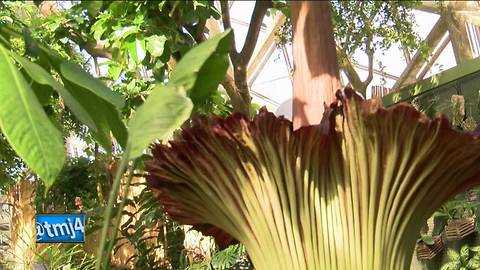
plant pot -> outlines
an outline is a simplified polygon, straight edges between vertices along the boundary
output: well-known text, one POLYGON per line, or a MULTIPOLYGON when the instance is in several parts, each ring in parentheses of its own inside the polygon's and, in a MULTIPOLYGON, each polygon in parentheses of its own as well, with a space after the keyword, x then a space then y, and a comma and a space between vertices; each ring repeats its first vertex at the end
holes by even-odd
POLYGON ((478 199, 478 192, 474 190, 471 190, 466 193, 466 198, 468 202, 476 202, 478 199))
POLYGON ((476 231, 475 218, 473 217, 468 217, 466 218, 449 220, 446 227, 445 226, 446 239, 449 241, 453 241, 462 239, 467 236, 476 231))
POLYGON ((443 241, 442 241, 440 236, 435 236, 434 239, 434 243, 431 245, 427 245, 426 243, 422 242, 418 243, 416 249, 417 256, 419 260, 429 260, 433 258, 439 253, 443 250, 444 246, 443 241))

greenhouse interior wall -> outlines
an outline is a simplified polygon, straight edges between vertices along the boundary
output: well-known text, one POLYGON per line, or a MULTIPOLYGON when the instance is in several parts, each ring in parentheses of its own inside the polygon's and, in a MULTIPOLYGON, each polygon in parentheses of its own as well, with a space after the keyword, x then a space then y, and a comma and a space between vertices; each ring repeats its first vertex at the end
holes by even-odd
MULTIPOLYGON (((442 113, 452 122, 455 117, 455 107, 452 101, 458 96, 463 96, 465 102, 461 105, 463 113, 461 116, 462 120, 469 119, 473 119, 476 127, 480 121, 480 58, 475 58, 467 63, 457 66, 414 84, 406 87, 397 92, 391 93, 382 98, 383 105, 387 107, 406 102, 413 104, 419 110, 423 111, 431 117, 435 117, 437 113, 442 113)), ((439 216, 441 217, 433 217, 427 222, 428 228, 428 233, 432 235, 441 235, 443 245, 443 249, 431 259, 427 260, 420 260, 415 253, 412 263, 411 270, 429 269, 430 270, 443 269, 442 266, 449 262, 448 249, 459 251, 465 245, 472 247, 480 246, 480 225, 477 219, 475 223, 475 232, 471 233, 467 236, 459 240, 446 240, 444 229, 448 217, 439 216)), ((459 202, 466 201, 470 201, 475 210, 473 215, 475 219, 480 213, 480 198, 479 193, 480 189, 476 188, 467 193, 459 194, 452 199, 459 202), (469 198, 471 193, 475 194, 473 198, 469 198)))

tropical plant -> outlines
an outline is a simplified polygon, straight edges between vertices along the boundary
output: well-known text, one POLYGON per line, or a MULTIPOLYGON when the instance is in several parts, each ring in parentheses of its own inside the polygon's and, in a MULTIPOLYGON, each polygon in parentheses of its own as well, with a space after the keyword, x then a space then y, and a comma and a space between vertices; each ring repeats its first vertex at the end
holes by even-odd
POLYGON ((57 244, 55 245, 50 245, 46 247, 38 254, 36 261, 53 270, 61 270, 65 269, 78 270, 89 270, 94 269, 95 263, 95 256, 84 252, 81 245, 77 244, 73 245, 57 244))
POLYGON ((239 115, 198 123, 191 128, 183 130, 181 140, 170 142, 170 146, 158 145, 153 149, 154 160, 148 163, 149 182, 168 213, 179 222, 191 224, 216 236, 219 243, 229 243, 234 238, 243 243, 256 269, 407 269, 410 264, 417 233, 426 218, 448 198, 462 187, 473 184, 478 178, 480 171, 470 164, 480 161, 480 142, 478 138, 452 129, 444 117, 431 120, 407 104, 383 110, 375 101, 363 101, 351 90, 337 93, 338 101, 332 105, 322 124, 293 131, 290 122, 263 111, 251 122, 239 115), (456 167, 445 166, 454 162, 456 167))
POLYGON ((475 270, 480 268, 480 247, 478 246, 471 247, 467 245, 463 245, 458 253, 453 249, 447 249, 447 256, 449 261, 444 264, 441 268, 441 270, 475 270))
MULTIPOLYGON (((212 1, 200 1, 194 0, 177 2, 165 1, 150 2, 146 1, 129 2, 109 1, 96 2, 88 1, 74 1, 69 8, 56 8, 54 12, 45 12, 49 20, 41 27, 49 29, 49 33, 46 38, 56 45, 62 47, 73 44, 77 45, 93 58, 105 58, 109 60, 100 64, 109 69, 103 79, 107 80, 113 88, 125 94, 127 105, 124 109, 124 113, 129 115, 135 107, 141 104, 150 91, 145 85, 154 80, 166 82, 175 64, 195 45, 203 42, 213 34, 206 35, 206 23, 208 19, 213 18, 220 19, 220 13, 215 7, 212 1)), ((222 83, 226 84, 226 92, 234 109, 249 111, 250 100, 241 98, 238 88, 241 82, 242 87, 246 85, 246 74, 242 74, 241 78, 231 78, 222 83)), ((245 68, 251 56, 259 33, 261 24, 254 24, 245 44, 247 49, 239 53, 232 54, 233 63, 245 68)), ((262 0, 254 16, 260 23, 271 2, 262 0)), ((206 113, 203 107, 199 106, 199 113, 206 113)), ((248 97, 248 89, 242 89, 248 97)))
MULTIPOLYGON (((20 3, 1 3, 0 39, 4 53, 0 67, 8 69, 0 83, 11 83, 7 79, 17 78, 19 83, 13 93, 22 90, 28 98, 15 98, 11 108, 5 108, 3 119, 10 125, 2 125, 2 135, 6 136, 4 152, 15 150, 28 166, 36 172, 44 182, 40 189, 59 195, 47 197, 43 202, 49 204, 54 200, 60 199, 68 190, 70 178, 66 178, 52 186, 62 169, 65 158, 61 136, 55 129, 63 129, 65 119, 57 116, 69 115, 92 135, 95 143, 95 161, 104 152, 122 152, 116 144, 119 143, 125 154, 119 171, 124 171, 129 160, 138 157, 151 140, 168 136, 190 115, 190 103, 185 94, 193 100, 193 113, 197 115, 209 112, 226 116, 233 110, 225 92, 218 91, 217 84, 223 80, 228 63, 226 55, 230 48, 228 31, 207 42, 192 54, 185 53, 198 41, 204 41, 203 31, 205 20, 213 16, 218 18, 218 13, 211 3, 194 1, 174 3, 164 1, 160 3, 76 2, 69 8, 58 9, 58 6, 42 3, 39 13, 35 5, 20 3), (76 44, 93 56, 97 75, 101 76, 96 56, 109 58, 106 82, 114 92, 85 72, 87 60, 72 58, 80 54, 75 48, 76 44), (134 111, 144 111, 136 114, 130 123, 135 126, 130 128, 130 143, 126 146, 126 129, 121 115, 131 117, 134 111), (35 138, 19 141, 21 134, 33 134, 27 132, 28 127, 41 130, 37 135, 36 145, 32 144, 35 138), (32 115, 42 118, 27 123, 25 115, 33 111, 32 115), (165 83, 170 76, 169 87, 155 87, 154 78, 159 83, 165 83), (172 114, 152 113, 159 105, 172 114), (12 109, 9 116, 19 116, 13 121, 7 119, 6 109, 12 109), (14 135, 10 134, 14 122, 19 125, 14 135), (179 29, 198 32, 194 37, 179 29), (41 144, 47 140, 47 134, 51 134, 48 146, 41 144), (32 157, 27 156, 40 150, 44 152, 32 157), (184 60, 170 65, 172 56, 176 60, 184 60), (104 41, 104 46, 90 46, 104 41), (116 93, 122 93, 126 98, 126 102, 116 93), (137 127, 140 135, 132 134, 137 127), (72 62, 82 62, 81 68, 72 62), (44 112, 54 122, 47 121, 44 112), (53 105, 54 110, 47 110, 47 106, 53 105), (23 113, 18 112, 19 107, 25 109, 23 113), (48 174, 40 170, 49 168, 48 174), (111 104, 103 104, 107 98, 111 104), (154 125, 149 121, 157 119, 154 125), (30 82, 31 89, 24 81, 30 82), (73 61, 67 63, 69 56, 73 61), (98 150, 98 143, 103 149, 98 150), (151 70, 154 76, 148 75, 151 70), (20 104, 22 100, 27 104, 20 104)), ((107 213, 103 217, 106 225, 114 208, 121 172, 116 176, 107 213)), ((18 164, 11 162, 4 167, 18 169, 18 164)), ((83 196, 95 195, 94 186, 90 185, 89 193, 83 196)), ((110 185, 108 177, 99 184, 110 185)), ((98 194, 101 202, 103 196, 101 187, 98 194)), ((99 209, 86 209, 94 214, 99 209)), ((93 180, 91 171, 86 179, 93 180)), ((105 244, 105 232, 101 235, 105 244)), ((108 243, 110 250, 114 241, 108 243)))
POLYGON ((240 244, 229 245, 227 248, 218 251, 213 254, 211 261, 211 265, 213 269, 224 270, 230 269, 233 270, 238 269, 243 262, 246 262, 247 265, 243 265, 242 269, 249 269, 248 265, 249 261, 248 262, 246 251, 244 246, 240 244))
MULTIPOLYGON (((98 204, 99 200, 96 183, 97 180, 94 173, 96 166, 94 162, 84 157, 77 158, 72 158, 68 159, 63 169, 54 183, 47 192, 45 186, 42 182, 38 182, 36 190, 37 194, 36 198, 36 207, 37 211, 46 213, 55 211, 70 212, 79 211, 79 208, 75 204, 75 200, 77 197, 81 198, 83 207, 86 209, 94 208, 98 204)), ((106 179, 102 179, 102 183, 106 183, 106 179)))
POLYGON ((188 266, 185 270, 227 270, 248 269, 252 269, 251 265, 247 257, 245 247, 241 244, 232 244, 225 248, 220 250, 216 250, 211 257, 192 264, 188 266))
POLYGON ((427 245, 433 245, 435 242, 435 238, 433 236, 426 234, 422 234, 424 233, 420 234, 420 238, 417 240, 417 244, 422 242, 426 244, 427 245))
POLYGON ((182 260, 184 249, 183 244, 184 236, 184 232, 181 226, 166 218, 161 208, 151 190, 143 187, 146 183, 136 183, 135 185, 143 188, 141 192, 137 195, 126 199, 125 205, 130 207, 131 211, 123 210, 123 216, 128 218, 121 225, 119 229, 120 235, 119 240, 122 244, 117 245, 114 249, 114 253, 118 252, 123 246, 128 244, 137 251, 126 260, 127 264, 131 265, 136 269, 181 269, 184 265, 182 260), (159 261, 158 253, 163 254, 163 258, 159 261))
MULTIPOLYGON (((158 86, 158 90, 151 93, 146 101, 136 111, 129 122, 129 135, 122 158, 117 171, 107 205, 102 233, 100 253, 97 268, 108 267, 110 253, 114 244, 113 240, 109 241, 107 246, 107 236, 113 212, 113 208, 120 185, 120 181, 124 171, 129 168, 129 173, 124 194, 118 208, 123 210, 126 200, 126 195, 136 164, 129 167, 128 163, 142 156, 144 150, 155 139, 164 139, 189 118, 193 106, 192 102, 202 101, 207 96, 211 95, 211 89, 217 87, 218 83, 222 80, 228 66, 228 60, 226 56, 229 46, 230 31, 227 31, 212 38, 189 51, 176 66, 167 85, 163 86, 158 86), (198 76, 204 74, 207 70, 215 74, 208 76, 198 76), (185 92, 190 96, 192 101, 185 96, 185 92), (158 110, 159 106, 162 110, 158 110)), ((116 216, 113 231, 117 231, 122 213, 120 210, 116 216)))
MULTIPOLYGON (((448 128, 444 119, 430 120, 405 106, 383 112, 376 104, 359 101, 350 90, 342 97, 321 126, 306 128, 293 132, 289 123, 263 112, 252 122, 238 115, 222 120, 185 122, 192 114, 202 114, 213 107, 225 115, 231 108, 216 86, 223 83, 234 110, 250 115, 250 100, 246 78, 246 67, 252 55, 264 14, 271 5, 271 1, 257 1, 246 43, 239 53, 235 47, 233 34, 229 31, 205 39, 205 20, 218 13, 210 2, 195 1, 181 2, 73 2, 71 9, 43 11, 46 17, 29 16, 33 4, 24 12, 14 4, 1 2, 0 33, 0 99, 6 104, 0 108, 0 128, 7 144, 46 185, 46 189, 52 187, 66 160, 63 145, 64 131, 56 117, 66 111, 90 133, 95 141, 108 153, 120 152, 122 156, 110 189, 96 269, 109 268, 109 259, 115 240, 108 237, 114 214, 113 233, 117 232, 129 185, 135 169, 141 168, 145 150, 152 141, 163 141, 183 124, 182 142, 171 142, 172 150, 164 146, 154 150, 155 161, 150 162, 151 182, 171 216, 209 234, 220 234, 219 243, 222 247, 231 242, 231 235, 244 243, 258 269, 325 269, 330 268, 353 269, 405 268, 409 263, 419 222, 477 173, 474 165, 478 160, 478 140, 471 135, 459 134, 448 128), (109 58, 106 84, 87 73, 87 61, 81 63, 76 45, 94 57, 97 76, 102 76, 97 57, 109 58), (128 168, 124 193, 117 203, 120 182, 128 168), (225 77, 229 56, 233 64, 234 78, 225 77), (437 196, 426 206, 428 186, 437 196), (210 106, 219 95, 223 106, 210 106), (444 165, 450 162, 457 164, 454 169, 444 165), (454 184, 445 180, 454 177, 458 180, 454 184), (129 118, 127 129, 124 116, 129 118)), ((221 3, 225 29, 230 26, 228 3, 221 3)), ((146 256, 144 260, 137 260, 139 267, 145 267, 152 259, 146 256)), ((140 241, 138 250, 150 252, 140 241)))
MULTIPOLYGON (((34 4, 13 2, 2 3, 0 14, 0 42, 10 50, 5 56, 14 58, 18 65, 22 67, 20 79, 25 78, 46 112, 47 117, 62 121, 61 125, 55 122, 57 128, 64 128, 65 120, 55 116, 73 113, 73 118, 89 128, 87 133, 92 134, 96 140, 108 153, 112 148, 112 143, 120 143, 123 147, 126 139, 125 128, 118 113, 123 112, 128 118, 154 88, 155 82, 165 82, 172 69, 162 78, 139 75, 143 68, 150 72, 161 63, 166 64, 171 55, 177 55, 178 60, 195 44, 195 40, 181 31, 176 30, 173 24, 191 24, 219 14, 211 4, 192 1, 178 3, 172 6, 170 2, 165 2, 160 6, 156 3, 80 2, 74 2, 70 8, 58 9, 44 17, 34 4), (87 62, 75 48, 77 43, 94 57, 106 57, 113 60, 108 62, 109 72, 105 78, 107 83, 113 87, 114 92, 81 69, 87 69, 87 62), (105 46, 93 46, 96 41, 94 37, 107 42, 105 46), (140 54, 149 59, 137 61, 140 54), (168 16, 180 16, 179 21, 174 20, 168 16), (112 140, 108 132, 112 132, 116 140, 112 140), (156 19, 143 19, 147 15, 156 19), (125 96, 125 100, 116 93, 120 93, 125 96), (79 67, 71 62, 82 63, 79 67), (165 25, 162 21, 168 21, 170 25, 165 25), (154 33, 147 29, 158 29, 154 33), (166 54, 161 57, 160 49, 166 54), (102 102, 111 103, 104 107, 102 102), (58 103, 63 106, 59 112, 58 103)), ((216 78, 210 78, 211 86, 207 85, 199 90, 195 89, 195 112, 203 113, 211 109, 223 114, 231 110, 224 94, 217 93, 216 78)), ((40 175, 41 179, 51 184, 61 169, 63 151, 57 151, 56 166, 52 165, 55 155, 49 155, 41 160, 49 166, 40 166, 34 157, 27 158, 26 154, 21 155, 26 164, 40 175), (48 168, 51 175, 38 171, 39 167, 48 168)), ((1 135, 9 141, 5 151, 14 146, 16 152, 22 151, 19 143, 12 143, 16 138, 8 135, 9 125, 4 125, 1 135)), ((52 134, 49 142, 58 148, 43 147, 50 150, 59 149, 59 137, 52 134)), ((45 126, 38 136, 53 130, 48 121, 39 121, 45 126)), ((20 99, 15 99, 12 107, 23 108, 17 104, 20 99)), ((34 116, 43 118, 45 114, 40 112, 34 116)), ((8 168, 17 166, 9 160, 8 168)), ((31 127, 36 129, 39 124, 35 122, 31 127)), ((218 61, 218 68, 226 63, 218 61)), ((36 106, 27 109, 40 108, 35 101, 36 106)), ((4 77, 11 76, 8 71, 4 77)), ((1 67, 7 67, 8 61, 1 67)), ((220 48, 217 53, 223 54, 220 48)), ((16 71, 11 75, 16 76, 16 71)))
POLYGON ((451 199, 443 205, 435 212, 434 216, 438 216, 438 217, 442 216, 447 217, 450 219, 458 219, 468 217, 472 217, 480 206, 480 202, 472 202, 464 200, 456 199, 451 199))

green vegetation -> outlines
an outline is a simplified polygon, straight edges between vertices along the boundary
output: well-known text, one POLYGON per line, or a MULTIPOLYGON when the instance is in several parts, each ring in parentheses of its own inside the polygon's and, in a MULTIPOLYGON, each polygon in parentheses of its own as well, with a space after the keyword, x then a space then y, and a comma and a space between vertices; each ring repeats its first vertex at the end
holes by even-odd
POLYGON ((480 268, 480 247, 476 246, 472 247, 465 245, 461 247, 460 252, 450 249, 448 249, 447 254, 449 261, 442 266, 441 270, 472 270, 480 268))
MULTIPOLYGON (((222 20, 226 29, 230 24, 228 2, 222 1, 218 10, 212 1, 142 1, 0 2, 0 193, 20 197, 11 190, 22 180, 34 185, 35 201, 33 211, 47 213, 82 211, 87 215, 86 229, 89 241, 84 245, 27 245, 26 252, 36 253, 26 267, 39 263, 54 269, 246 269, 400 269, 408 269, 421 225, 439 208, 436 216, 446 215, 451 219, 474 216, 479 203, 446 200, 479 176, 480 142, 478 137, 452 129, 443 118, 430 119, 408 105, 385 109, 375 102, 365 102, 350 89, 340 92, 322 124, 293 131, 290 121, 276 117, 252 104, 247 79, 247 68, 257 41, 263 18, 289 12, 285 1, 257 1, 243 48, 236 48, 234 32, 230 29, 217 33, 206 27, 210 19, 222 20), (73 154, 69 149, 81 144, 83 148, 73 154), (196 245, 188 246, 192 234, 196 245)), ((330 4, 340 65, 355 88, 364 93, 372 78, 373 52, 401 42, 410 54, 416 49, 427 51, 414 32, 410 11, 418 2, 335 2, 330 4), (360 80, 353 67, 352 55, 355 50, 365 51, 369 61, 369 74, 366 80, 360 80)), ((479 256, 477 247, 463 246, 460 251, 448 250, 449 260, 442 269, 477 269, 479 256)), ((465 100, 458 95, 453 100, 452 126, 472 131, 478 120, 464 111, 465 100)), ((291 29, 287 24, 280 35, 283 42, 289 42, 291 29)), ((420 100, 417 109, 433 114, 434 106, 427 107, 420 100)), ((424 243, 432 245, 432 238, 425 233, 420 236, 424 243)), ((35 227, 31 218, 22 226, 25 230, 35 227)), ((19 202, 25 208, 32 202, 19 202)))

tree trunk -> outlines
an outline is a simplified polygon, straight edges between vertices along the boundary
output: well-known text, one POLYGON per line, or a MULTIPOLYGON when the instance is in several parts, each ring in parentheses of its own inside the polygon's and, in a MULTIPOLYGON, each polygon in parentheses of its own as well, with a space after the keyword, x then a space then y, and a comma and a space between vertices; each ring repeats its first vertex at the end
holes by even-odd
POLYGON ((293 94, 293 123, 295 129, 304 126, 316 124, 320 123, 324 110, 324 106, 329 105, 334 99, 336 90, 340 88, 340 84, 338 72, 338 66, 333 31, 328 2, 320 1, 292 1, 293 42, 294 73, 293 94))
POLYGON ((9 202, 13 207, 10 215, 11 243, 12 254, 14 262, 12 269, 31 269, 35 257, 36 241, 36 231, 34 202, 35 196, 35 190, 34 183, 26 179, 22 179, 9 190, 8 197, 9 202))
MULTIPOLYGON (((260 32, 263 19, 268 9, 274 6, 273 5, 272 1, 257 1, 253 10, 244 44, 240 52, 237 51, 234 33, 232 33, 231 40, 232 45, 229 56, 233 67, 233 74, 228 73, 224 82, 223 85, 232 102, 234 111, 242 113, 248 117, 250 117, 250 111, 251 97, 249 91, 247 76, 247 67, 255 48, 260 32), (230 79, 232 75, 233 75, 233 81, 230 79)), ((220 1, 222 13, 222 20, 224 29, 232 28, 230 20, 230 6, 228 2, 224 1, 220 1)))
POLYGON ((249 99, 248 102, 244 102, 244 100, 240 94, 240 91, 239 91, 233 78, 230 74, 227 73, 224 82, 222 82, 222 84, 228 95, 231 101, 233 108, 234 112, 239 112, 247 116, 249 116, 250 101, 249 99))
POLYGON ((247 65, 242 63, 234 68, 234 78, 236 87, 242 102, 242 105, 236 110, 242 113, 248 117, 250 117, 250 111, 251 99, 249 91, 248 83, 247 78, 247 65))

